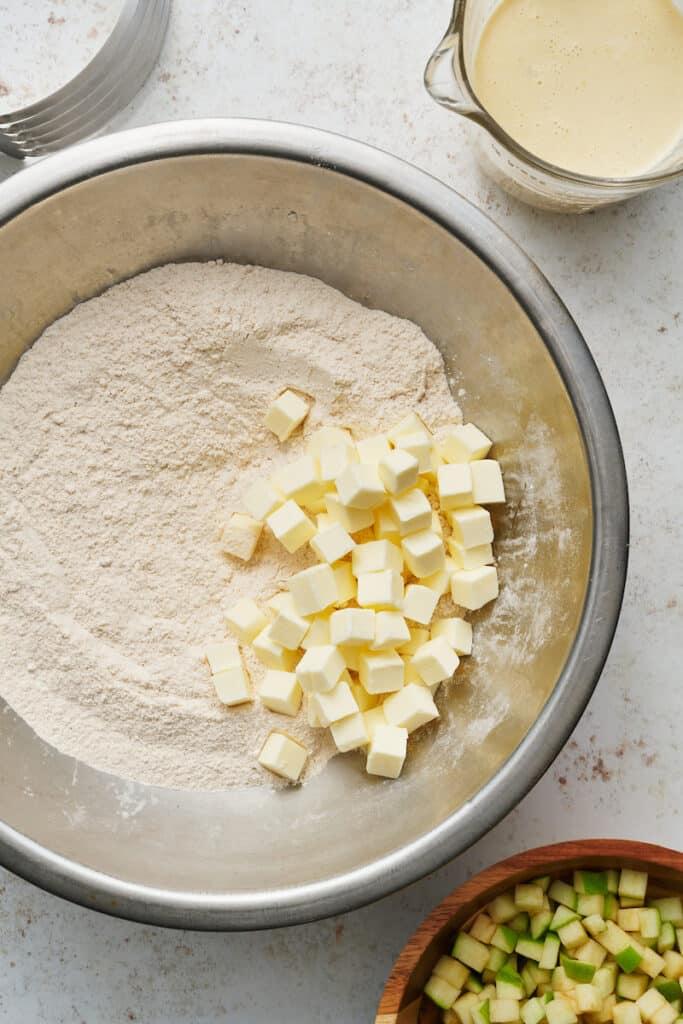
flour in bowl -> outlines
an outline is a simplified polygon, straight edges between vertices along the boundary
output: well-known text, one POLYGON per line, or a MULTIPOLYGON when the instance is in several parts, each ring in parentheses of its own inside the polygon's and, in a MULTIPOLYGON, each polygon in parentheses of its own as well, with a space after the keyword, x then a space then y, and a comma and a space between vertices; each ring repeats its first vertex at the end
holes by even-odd
MULTIPOLYGON (((219 704, 202 653, 207 641, 226 636, 223 612, 244 595, 261 600, 277 592, 291 574, 316 561, 308 547, 290 556, 265 530, 252 563, 236 563, 221 553, 217 530, 253 479, 264 477, 302 451, 307 434, 327 422, 348 426, 361 437, 381 430, 415 409, 432 428, 461 420, 438 351, 415 324, 359 305, 317 280, 255 267, 210 263, 169 265, 138 276, 81 305, 47 329, 21 361, 0 393, 0 687, 2 695, 48 743, 100 769, 151 784, 188 788, 218 788, 265 783, 255 759, 266 735, 279 719, 257 702, 230 709, 219 704), (263 423, 264 410, 286 385, 314 399, 303 433, 281 446, 263 423)), ((316 773, 335 751, 332 741, 300 717, 286 725, 312 752, 306 774, 316 773)), ((265 669, 244 649, 253 682, 257 684, 265 669)))

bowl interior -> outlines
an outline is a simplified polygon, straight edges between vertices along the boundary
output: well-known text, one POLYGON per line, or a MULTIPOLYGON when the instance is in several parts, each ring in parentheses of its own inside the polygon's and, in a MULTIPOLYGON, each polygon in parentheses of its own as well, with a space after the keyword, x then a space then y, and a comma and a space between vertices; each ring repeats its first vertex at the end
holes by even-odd
POLYGON ((189 155, 142 162, 82 180, 26 209, 0 229, 1 382, 45 327, 76 304, 124 278, 164 262, 221 258, 311 274, 363 303, 414 320, 439 347, 463 411, 496 440, 496 453, 504 465, 510 502, 496 523, 503 592, 493 607, 475 615, 477 653, 463 665, 462 681, 443 701, 441 726, 424 737, 399 785, 367 779, 353 757, 336 758, 310 785, 284 793, 269 791, 180 792, 139 785, 92 770, 54 751, 6 708, 0 740, 0 818, 21 834, 63 857, 126 882, 186 894, 209 903, 215 894, 279 891, 346 873, 381 858, 439 826, 491 778, 534 723, 560 675, 580 621, 591 557, 592 519, 590 479, 579 426, 567 390, 534 324, 498 276, 460 240, 410 204, 351 176, 305 162, 243 153, 189 155))

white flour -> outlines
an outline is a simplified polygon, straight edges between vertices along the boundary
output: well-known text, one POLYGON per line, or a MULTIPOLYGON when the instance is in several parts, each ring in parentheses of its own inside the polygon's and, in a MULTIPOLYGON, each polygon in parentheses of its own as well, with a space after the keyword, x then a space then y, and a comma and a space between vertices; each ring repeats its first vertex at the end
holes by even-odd
MULTIPOLYGON (((439 353, 414 324, 358 305, 315 279, 270 270, 215 264, 168 265, 137 277, 80 306, 50 327, 23 358, 0 394, 0 682, 4 697, 46 741, 98 768, 147 783, 188 788, 217 788, 266 782, 255 760, 268 729, 283 723, 313 751, 307 773, 315 773, 332 754, 331 741, 299 720, 284 720, 257 704, 227 710, 217 701, 201 652, 205 642, 225 636, 222 611, 243 595, 266 599, 293 572, 315 560, 307 549, 292 557, 265 532, 251 564, 235 564, 219 552, 217 530, 251 480, 301 452, 302 434, 281 447, 262 424, 268 403, 286 386, 294 386, 315 399, 305 434, 327 421, 346 425, 362 437, 390 425, 415 408, 432 427, 460 420, 439 353)), ((264 669, 247 654, 253 682, 258 683, 264 669)))

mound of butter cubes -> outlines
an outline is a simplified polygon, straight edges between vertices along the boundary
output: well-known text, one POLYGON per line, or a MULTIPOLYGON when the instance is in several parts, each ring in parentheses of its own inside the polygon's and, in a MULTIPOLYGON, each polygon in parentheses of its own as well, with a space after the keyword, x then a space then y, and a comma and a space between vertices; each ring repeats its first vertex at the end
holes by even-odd
MULTIPOLYGON (((267 670, 255 696, 276 715, 295 717, 304 708, 309 726, 329 729, 339 752, 365 749, 367 773, 394 779, 402 772, 409 734, 440 716, 433 697, 440 684, 454 676, 461 656, 472 652, 472 626, 461 617, 434 618, 439 600, 448 592, 456 606, 477 611, 498 595, 498 581, 492 548, 493 526, 487 506, 506 501, 499 462, 488 458, 492 442, 473 424, 454 425, 435 438, 417 414, 411 412, 385 433, 355 441, 347 429, 326 425, 310 435, 305 453, 279 470, 272 478, 254 481, 243 496, 244 513, 235 513, 222 534, 225 551, 245 561, 252 556, 264 526, 292 554, 307 545, 316 563, 290 576, 286 590, 259 607, 253 599, 243 599, 227 613, 227 624, 239 643, 249 644, 267 670)), ((231 706, 253 698, 236 642, 213 644, 206 652, 219 699, 231 706)), ((266 739, 258 759, 262 766, 293 782, 298 781, 307 757, 307 750, 284 729, 274 729, 266 739)), ((309 406, 290 390, 272 405, 265 421, 282 442, 304 421, 309 406)))

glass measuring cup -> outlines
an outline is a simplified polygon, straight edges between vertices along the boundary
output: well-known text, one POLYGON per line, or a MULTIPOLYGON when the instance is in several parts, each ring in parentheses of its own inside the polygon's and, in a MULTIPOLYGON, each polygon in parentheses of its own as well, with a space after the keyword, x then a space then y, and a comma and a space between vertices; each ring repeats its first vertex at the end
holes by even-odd
POLYGON ((484 172, 514 196, 536 207, 563 212, 583 212, 605 205, 625 200, 683 175, 683 134, 672 151, 645 175, 623 178, 600 178, 568 171, 545 161, 520 145, 492 118, 478 100, 472 82, 472 67, 483 29, 501 0, 455 0, 448 30, 427 63, 424 75, 425 88, 437 103, 475 123, 481 129, 474 136, 475 154, 484 172))

